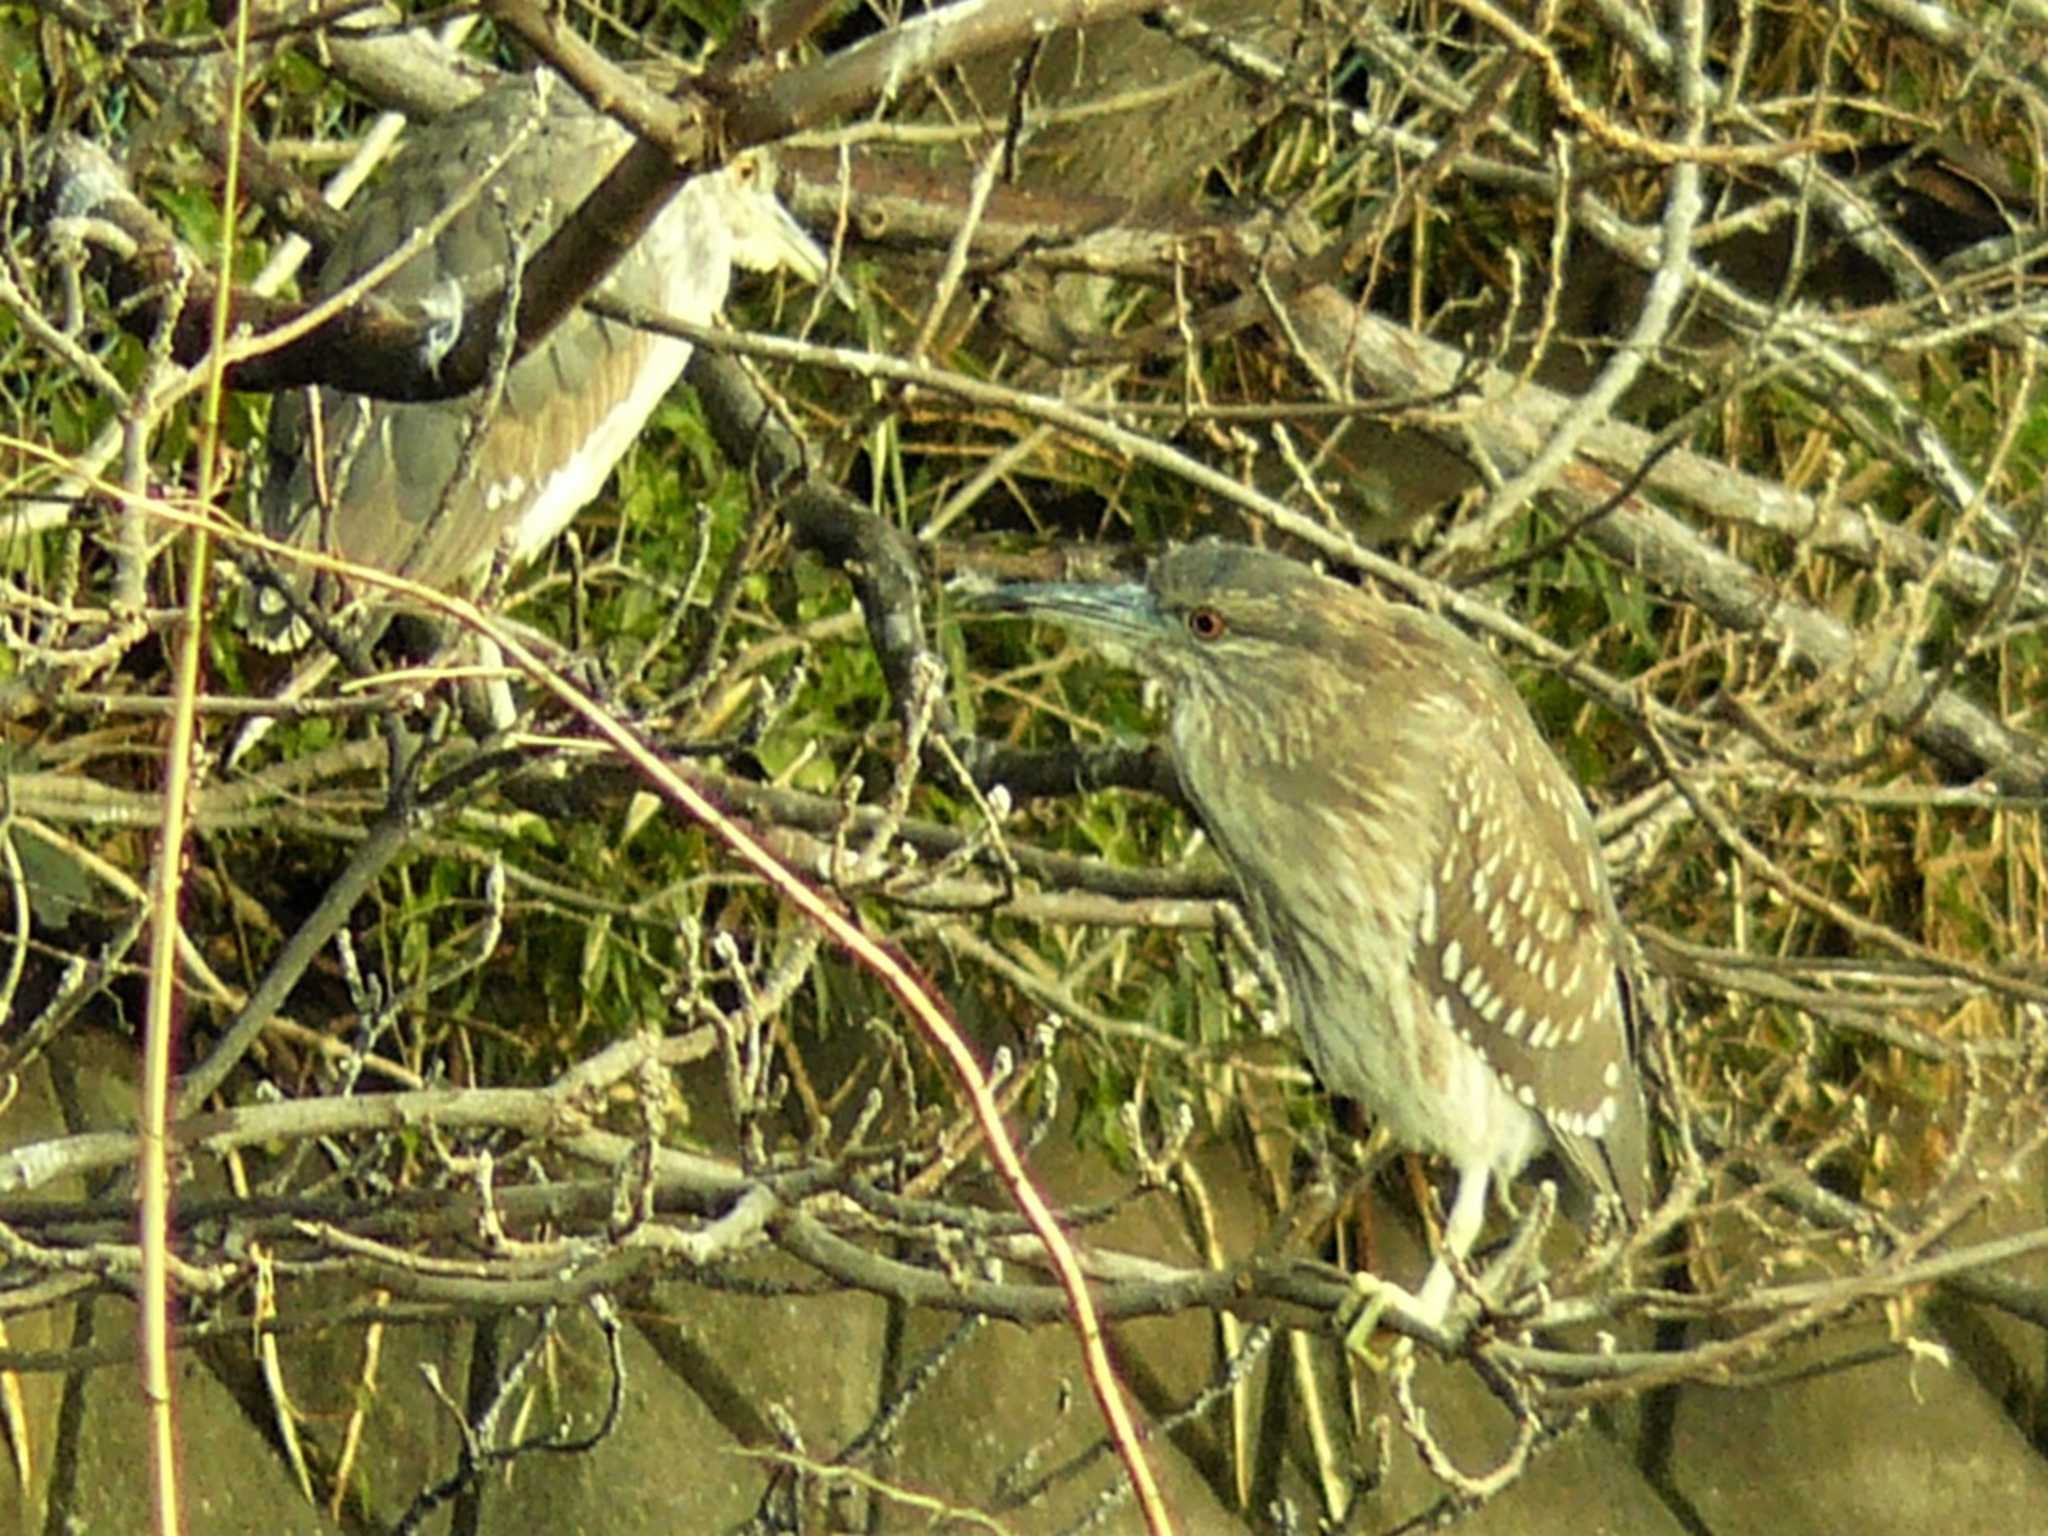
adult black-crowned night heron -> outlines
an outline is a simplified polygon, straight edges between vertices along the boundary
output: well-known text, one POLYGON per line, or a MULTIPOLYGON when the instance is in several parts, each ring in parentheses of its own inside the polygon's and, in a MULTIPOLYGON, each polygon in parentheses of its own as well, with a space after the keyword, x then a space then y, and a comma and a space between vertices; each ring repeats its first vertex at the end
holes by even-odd
MULTIPOLYGON (((1623 989, 1624 938, 1586 805, 1507 679, 1483 649, 1438 617, 1377 599, 1270 552, 1206 541, 1158 558, 1145 584, 1007 586, 974 601, 1067 624, 1165 684, 1171 700, 1170 750, 1185 790, 1230 868, 1284 975, 1297 1031, 1325 1087, 1359 1100, 1402 1145, 1448 1157, 1459 1177, 1443 1243, 1462 1259, 1482 1227, 1489 1181, 1512 1181, 1537 1154, 1553 1149, 1581 1186, 1639 1216, 1649 1199, 1646 1122, 1623 989)), ((1456 1278, 1440 1253, 1414 1309, 1430 1323, 1444 1318, 1456 1278)))
MULTIPOLYGON (((689 361, 691 344, 577 311, 506 374, 501 398, 465 452, 477 408, 474 396, 429 403, 387 403, 325 389, 282 396, 273 410, 261 518, 271 535, 445 589, 477 573, 500 551, 514 564, 536 554, 593 496, 689 361)), ((631 144, 629 133, 545 71, 511 79, 417 132, 377 185, 362 199, 312 285, 312 296, 330 295, 385 258, 459 199, 468 199, 435 238, 376 286, 380 296, 458 315, 465 291, 488 291, 504 281, 516 247, 530 253, 573 211, 631 144)), ((768 161, 749 155, 686 182, 599 292, 611 299, 701 325, 709 323, 725 301, 735 264, 762 271, 785 265, 816 281, 826 259, 775 198, 768 161)), ((304 637, 280 593, 258 589, 249 628, 257 640, 283 649, 304 637)))

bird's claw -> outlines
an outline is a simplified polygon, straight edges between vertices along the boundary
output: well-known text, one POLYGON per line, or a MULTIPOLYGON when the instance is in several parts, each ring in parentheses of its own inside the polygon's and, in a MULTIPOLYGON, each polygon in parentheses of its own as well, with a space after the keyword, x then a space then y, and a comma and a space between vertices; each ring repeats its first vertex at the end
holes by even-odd
POLYGON ((1417 1297, 1400 1286, 1365 1272, 1352 1275, 1353 1298, 1340 1310, 1339 1321, 1344 1324, 1344 1351, 1379 1375, 1413 1351, 1413 1339, 1398 1335, 1390 1351, 1382 1356, 1371 1345, 1381 1318, 1390 1313, 1414 1322, 1429 1322, 1417 1297), (1347 1324, 1343 1316, 1356 1307, 1347 1324))

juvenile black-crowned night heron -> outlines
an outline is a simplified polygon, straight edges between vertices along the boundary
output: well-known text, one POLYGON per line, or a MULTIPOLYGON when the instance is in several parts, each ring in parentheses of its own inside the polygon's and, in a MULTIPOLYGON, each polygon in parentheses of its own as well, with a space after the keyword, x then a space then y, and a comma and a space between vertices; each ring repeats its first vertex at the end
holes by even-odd
MULTIPOLYGON (((514 564, 535 554, 591 499, 689 361, 691 344, 578 311, 506 374, 502 396, 464 461, 476 397, 426 403, 389 403, 323 389, 283 396, 273 409, 261 519, 271 535, 446 589, 475 574, 501 552, 514 564)), ((459 199, 469 198, 439 235, 377 286, 382 297, 458 315, 465 294, 486 291, 504 282, 515 246, 530 254, 572 212, 630 146, 629 133, 545 71, 514 78, 416 133, 379 183, 361 200, 311 288, 314 297, 333 293, 382 260, 459 199), (502 156, 502 163, 478 193, 478 177, 502 156)), ((825 273, 825 257, 774 197, 770 164, 757 154, 688 180, 599 291, 608 298, 700 325, 709 323, 725 301, 735 264, 762 271, 785 265, 814 280, 825 273)), ((258 589, 249 628, 257 640, 282 648, 304 637, 280 593, 258 589)))
MULTIPOLYGON (((1284 974, 1297 1031, 1325 1087, 1359 1100, 1404 1146, 1446 1156, 1459 1176, 1443 1243, 1463 1259, 1483 1224, 1489 1181, 1512 1181, 1536 1155, 1554 1149, 1580 1185, 1636 1216, 1648 1202, 1647 1129, 1622 985, 1623 934, 1586 806, 1510 683, 1483 649, 1436 616, 1380 600, 1270 552, 1206 541, 1157 559, 1145 584, 1007 586, 974 600, 1071 626, 1167 686, 1171 752, 1185 790, 1234 875, 1284 974)), ((1442 1321, 1456 1278, 1440 1253, 1414 1309, 1426 1322, 1442 1321)))

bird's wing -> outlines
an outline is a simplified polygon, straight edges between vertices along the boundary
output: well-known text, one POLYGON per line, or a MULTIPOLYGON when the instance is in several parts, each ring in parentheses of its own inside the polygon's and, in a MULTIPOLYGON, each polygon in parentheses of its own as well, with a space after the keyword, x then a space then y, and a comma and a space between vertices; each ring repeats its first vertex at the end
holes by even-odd
POLYGON ((1542 1116, 1567 1161, 1592 1190, 1618 1195, 1631 1211, 1640 1210, 1646 1192, 1640 1095, 1618 980, 1622 937, 1589 816, 1571 780, 1536 731, 1513 688, 1487 665, 1453 670, 1445 702, 1460 728, 1446 733, 1449 747, 1441 766, 1447 833, 1437 851, 1418 932, 1416 969, 1438 1015, 1479 1052, 1511 1094, 1542 1116))
MULTIPOLYGON (((273 412, 263 518, 271 533, 434 585, 449 585, 486 561, 504 541, 517 559, 530 555, 590 498, 688 360, 689 345, 578 312, 508 373, 499 409, 478 425, 475 396, 428 403, 381 402, 319 389, 281 398, 273 412), (457 479, 466 451, 476 470, 457 479)), ((361 202, 321 270, 316 291, 331 293, 374 265, 458 199, 470 199, 432 243, 381 283, 378 292, 397 301, 460 304, 460 294, 496 286, 518 245, 530 251, 583 200, 625 149, 629 136, 558 82, 544 88, 524 77, 419 130, 383 180, 361 202), (477 178, 501 159, 481 196, 477 178)), ((687 187, 614 274, 605 291, 621 300, 703 322, 722 304, 730 279, 730 256, 686 207, 687 187)))

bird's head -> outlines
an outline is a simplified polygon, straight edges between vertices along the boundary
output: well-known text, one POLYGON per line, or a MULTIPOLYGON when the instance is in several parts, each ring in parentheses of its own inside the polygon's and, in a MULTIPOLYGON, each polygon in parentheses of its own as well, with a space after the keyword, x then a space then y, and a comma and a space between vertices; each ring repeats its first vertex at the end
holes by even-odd
MULTIPOLYGON (((777 167, 772 152, 758 147, 735 156, 716 172, 702 179, 716 214, 730 233, 734 263, 749 270, 765 272, 786 268, 813 285, 824 283, 830 267, 828 257, 776 195, 777 167)), ((842 280, 835 284, 835 294, 851 308, 851 298, 842 280)))
POLYGON ((1295 697, 1370 637, 1380 604, 1292 559, 1250 547, 1210 540, 1173 549, 1154 561, 1143 583, 1027 583, 1002 586, 966 599, 969 607, 1035 616, 1071 628, 1114 659, 1160 679, 1177 692, 1232 695, 1234 702, 1254 706, 1279 689, 1295 697))

